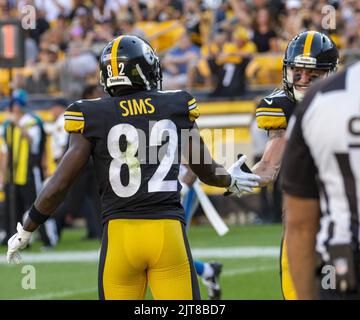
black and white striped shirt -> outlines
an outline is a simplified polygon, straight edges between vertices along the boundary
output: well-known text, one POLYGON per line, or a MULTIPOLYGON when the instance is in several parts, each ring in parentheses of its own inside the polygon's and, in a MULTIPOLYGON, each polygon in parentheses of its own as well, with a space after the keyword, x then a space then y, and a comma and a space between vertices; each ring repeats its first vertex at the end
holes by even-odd
POLYGON ((317 252, 321 254, 323 261, 329 261, 328 245, 353 243, 359 248, 360 181, 360 61, 337 74, 315 84, 309 91, 304 100, 298 107, 288 126, 288 140, 283 162, 283 189, 290 195, 307 198, 319 198, 321 210, 320 228, 317 235, 316 248, 317 252))

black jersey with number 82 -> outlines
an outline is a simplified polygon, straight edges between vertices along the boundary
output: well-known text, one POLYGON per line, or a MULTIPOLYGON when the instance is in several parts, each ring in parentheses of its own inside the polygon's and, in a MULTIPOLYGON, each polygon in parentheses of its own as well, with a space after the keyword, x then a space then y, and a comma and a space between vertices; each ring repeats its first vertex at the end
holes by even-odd
POLYGON ((178 174, 181 155, 181 131, 192 130, 195 120, 199 115, 195 99, 185 91, 159 91, 153 90, 139 92, 118 97, 101 98, 92 100, 80 100, 70 105, 64 114, 65 120, 65 128, 68 132, 83 134, 93 145, 92 155, 101 193, 103 221, 115 218, 136 218, 153 219, 166 218, 184 220, 184 215, 179 196, 180 185, 178 181, 178 174))

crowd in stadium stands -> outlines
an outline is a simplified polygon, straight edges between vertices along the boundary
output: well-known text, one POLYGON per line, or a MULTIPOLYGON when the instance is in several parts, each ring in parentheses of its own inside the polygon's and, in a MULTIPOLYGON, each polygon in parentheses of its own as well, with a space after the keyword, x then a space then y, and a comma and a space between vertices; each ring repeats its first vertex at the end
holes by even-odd
MULTIPOLYGON (((281 79, 281 58, 287 42, 296 34, 305 29, 321 30, 329 33, 343 53, 345 63, 350 61, 357 55, 360 44, 360 1, 354 0, 152 0, 42 0, 0 0, 0 19, 23 17, 22 9, 26 5, 36 6, 36 29, 26 30, 26 66, 20 70, 14 70, 13 88, 24 88, 30 93, 52 94, 78 97, 86 85, 98 83, 97 59, 103 46, 116 35, 127 34, 138 35, 149 40, 163 59, 164 79, 164 88, 206 88, 212 90, 213 95, 240 95, 246 91, 246 82, 255 82, 259 84, 278 84, 281 79), (336 10, 336 28, 332 30, 324 30, 324 23, 330 25, 326 17, 329 13, 324 6, 331 4, 336 10)), ((8 75, 6 71, 0 69, 0 82, 2 94, 6 94, 8 75)))

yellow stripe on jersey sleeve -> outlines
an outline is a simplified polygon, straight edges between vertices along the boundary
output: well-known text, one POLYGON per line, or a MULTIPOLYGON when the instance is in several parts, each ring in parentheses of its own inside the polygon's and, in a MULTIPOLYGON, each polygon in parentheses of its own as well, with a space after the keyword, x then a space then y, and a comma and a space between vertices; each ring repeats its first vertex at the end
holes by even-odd
POLYGON ((65 111, 64 116, 78 116, 83 117, 83 113, 81 112, 69 111, 65 111))
POLYGON ((194 98, 188 101, 189 118, 191 122, 193 122, 200 116, 200 112, 196 102, 196 99, 194 98))
POLYGON ((189 117, 190 121, 194 122, 200 115, 199 108, 196 106, 194 109, 190 110, 189 111, 189 117))
POLYGON ((67 132, 72 133, 83 133, 85 123, 84 120, 65 120, 65 122, 64 127, 67 132))
POLYGON ((256 112, 276 112, 283 113, 283 109, 281 108, 274 108, 264 107, 260 107, 256 109, 256 112))
POLYGON ((282 116, 261 115, 256 117, 258 126, 259 128, 268 130, 275 129, 273 130, 280 129, 286 129, 287 125, 286 117, 284 115, 282 116))
POLYGON ((190 106, 195 103, 196 103, 196 99, 194 98, 189 101, 188 102, 188 106, 190 106))

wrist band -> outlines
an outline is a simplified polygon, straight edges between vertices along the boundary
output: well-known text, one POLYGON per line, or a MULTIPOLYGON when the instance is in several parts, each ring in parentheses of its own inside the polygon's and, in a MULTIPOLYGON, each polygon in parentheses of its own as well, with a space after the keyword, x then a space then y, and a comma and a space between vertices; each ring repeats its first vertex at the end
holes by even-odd
POLYGON ((34 222, 40 225, 47 221, 47 219, 51 216, 47 215, 41 214, 35 207, 33 204, 29 212, 29 218, 34 222))

